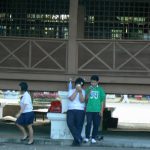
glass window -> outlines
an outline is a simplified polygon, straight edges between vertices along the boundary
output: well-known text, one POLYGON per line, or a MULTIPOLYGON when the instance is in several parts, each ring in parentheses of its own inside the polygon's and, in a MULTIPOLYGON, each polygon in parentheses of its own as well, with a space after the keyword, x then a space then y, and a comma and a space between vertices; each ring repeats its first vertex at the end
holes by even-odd
POLYGON ((135 39, 139 39, 150 40, 150 33, 148 29, 150 28, 150 1, 146 0, 123 0, 125 1, 119 0, 98 0, 94 1, 88 0, 81 0, 85 8, 85 26, 84 30, 85 35, 84 35, 86 39, 135 39))
POLYGON ((35 37, 39 37, 60 38, 68 38, 68 32, 69 12, 69 0, 37 0, 22 0, 18 1, 12 0, 1 0, 0 3, 0 36, 14 36, 35 37))

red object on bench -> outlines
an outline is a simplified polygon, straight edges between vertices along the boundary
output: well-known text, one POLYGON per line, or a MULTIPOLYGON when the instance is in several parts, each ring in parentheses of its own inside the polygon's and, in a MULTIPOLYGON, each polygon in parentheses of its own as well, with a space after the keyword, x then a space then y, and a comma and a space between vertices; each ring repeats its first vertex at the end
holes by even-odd
POLYGON ((135 95, 135 97, 137 100, 141 100, 142 99, 142 95, 135 95))
POLYGON ((61 113, 62 111, 62 106, 61 101, 57 101, 59 100, 55 101, 52 101, 50 106, 48 110, 48 112, 61 113))

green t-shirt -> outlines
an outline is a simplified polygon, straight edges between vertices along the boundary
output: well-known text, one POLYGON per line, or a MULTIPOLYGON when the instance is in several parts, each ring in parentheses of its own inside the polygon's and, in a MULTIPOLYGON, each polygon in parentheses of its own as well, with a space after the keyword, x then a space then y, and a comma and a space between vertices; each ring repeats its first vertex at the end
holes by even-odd
POLYGON ((101 112, 102 107, 102 103, 105 99, 105 93, 102 87, 98 86, 97 86, 93 88, 92 89, 90 93, 91 86, 87 88, 86 91, 86 95, 90 92, 87 103, 86 108, 86 112, 101 112))

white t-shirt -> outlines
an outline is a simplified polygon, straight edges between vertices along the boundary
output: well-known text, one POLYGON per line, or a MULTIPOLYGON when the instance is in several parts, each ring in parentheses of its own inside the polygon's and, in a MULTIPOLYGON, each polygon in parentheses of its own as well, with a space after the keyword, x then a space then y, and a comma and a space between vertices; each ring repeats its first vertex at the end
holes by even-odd
POLYGON ((21 113, 31 112, 33 109, 32 102, 30 94, 26 91, 23 95, 20 101, 20 105, 22 109, 24 106, 25 105, 26 105, 24 111, 21 113))
MULTIPOLYGON (((80 102, 79 97, 79 92, 73 101, 69 100, 68 103, 68 110, 76 109, 79 110, 84 110, 85 106, 85 103, 84 102, 80 102)), ((75 89, 71 89, 73 90, 69 90, 68 95, 68 99, 75 91, 75 89)), ((83 97, 85 98, 85 92, 86 91, 82 90, 83 97)))

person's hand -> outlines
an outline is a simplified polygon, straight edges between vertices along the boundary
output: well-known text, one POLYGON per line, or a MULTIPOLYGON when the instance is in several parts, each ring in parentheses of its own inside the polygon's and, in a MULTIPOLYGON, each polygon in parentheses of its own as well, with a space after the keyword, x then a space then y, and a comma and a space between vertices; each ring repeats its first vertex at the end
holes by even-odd
POLYGON ((78 92, 82 92, 82 89, 80 84, 78 84, 76 85, 76 89, 78 92))
POLYGON ((21 115, 20 114, 21 113, 16 114, 16 118, 17 118, 21 115))

